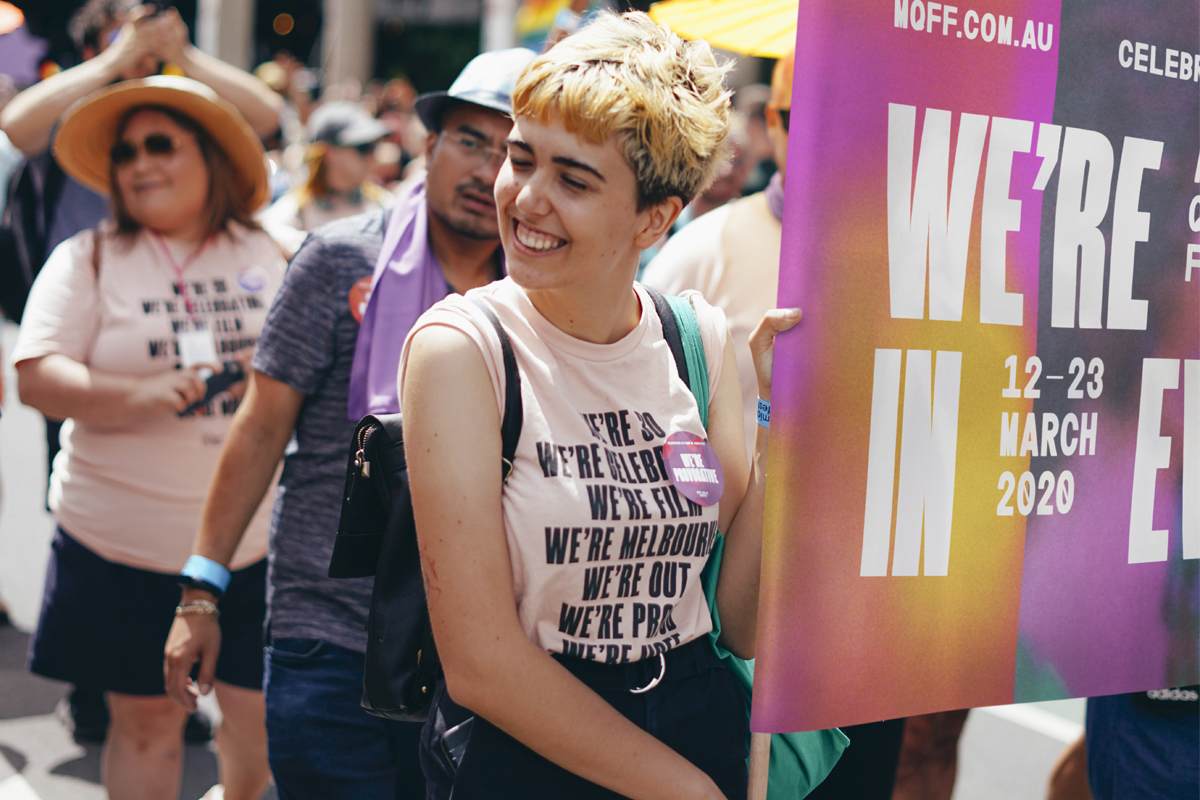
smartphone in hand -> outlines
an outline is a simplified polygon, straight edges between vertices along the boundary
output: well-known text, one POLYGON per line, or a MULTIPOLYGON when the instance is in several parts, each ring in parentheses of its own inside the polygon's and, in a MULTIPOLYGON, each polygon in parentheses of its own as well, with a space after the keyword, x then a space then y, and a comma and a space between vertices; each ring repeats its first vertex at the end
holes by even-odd
POLYGON ((221 372, 210 374, 206 380, 206 392, 202 398, 194 402, 178 413, 179 417, 187 416, 200 407, 211 401, 215 396, 226 390, 231 386, 245 379, 246 375, 242 364, 234 360, 223 362, 223 368, 221 372))

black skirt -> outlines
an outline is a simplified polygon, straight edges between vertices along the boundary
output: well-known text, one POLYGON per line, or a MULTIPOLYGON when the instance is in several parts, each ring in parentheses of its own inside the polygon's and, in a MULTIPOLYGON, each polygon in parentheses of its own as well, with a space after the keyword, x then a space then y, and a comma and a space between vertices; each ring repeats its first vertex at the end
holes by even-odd
MULTIPOLYGON (((745 692, 713 651, 706 635, 665 654, 662 680, 644 694, 630 691, 650 684, 661 670, 658 657, 628 664, 609 665, 556 655, 555 659, 640 728, 647 731, 708 774, 729 800, 741 800, 747 796, 749 727, 745 692)), ((421 757, 429 800, 478 800, 485 798, 612 800, 621 796, 555 765, 480 717, 454 703, 439 682, 422 736, 421 757)), ((586 728, 587 719, 578 720, 586 728)))

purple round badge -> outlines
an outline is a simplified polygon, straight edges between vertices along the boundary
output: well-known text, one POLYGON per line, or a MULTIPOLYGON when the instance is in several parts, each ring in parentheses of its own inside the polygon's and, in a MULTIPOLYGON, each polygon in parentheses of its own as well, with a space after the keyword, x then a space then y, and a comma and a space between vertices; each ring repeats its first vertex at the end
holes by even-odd
POLYGON ((241 268, 237 275, 237 281, 240 287, 244 290, 251 293, 256 293, 265 289, 269 281, 269 276, 265 269, 257 265, 249 265, 241 268))
POLYGON ((723 493, 724 484, 722 467, 715 452, 705 439, 691 432, 678 431, 668 436, 663 451, 663 455, 669 478, 678 491, 686 497, 703 506, 714 506, 720 499, 723 493))

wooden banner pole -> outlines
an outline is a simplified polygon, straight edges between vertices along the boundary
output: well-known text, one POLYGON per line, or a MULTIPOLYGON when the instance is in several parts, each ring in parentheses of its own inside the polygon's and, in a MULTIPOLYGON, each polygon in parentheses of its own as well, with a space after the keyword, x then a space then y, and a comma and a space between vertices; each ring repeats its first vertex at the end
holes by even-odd
POLYGON ((748 800, 767 800, 769 762, 771 742, 771 735, 767 733, 751 733, 751 739, 749 773, 748 800))

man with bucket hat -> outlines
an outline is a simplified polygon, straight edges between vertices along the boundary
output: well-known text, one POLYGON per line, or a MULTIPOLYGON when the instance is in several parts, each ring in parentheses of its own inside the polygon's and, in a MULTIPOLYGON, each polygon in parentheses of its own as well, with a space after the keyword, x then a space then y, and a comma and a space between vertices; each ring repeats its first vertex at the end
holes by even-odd
MULTIPOLYGON (((426 143, 427 175, 400 197, 391 212, 362 214, 333 222, 314 231, 293 259, 263 329, 252 365, 256 380, 234 420, 210 488, 190 564, 200 565, 195 580, 222 576, 252 513, 284 456, 272 525, 268 579, 268 639, 265 680, 270 764, 281 800, 300 798, 424 797, 424 781, 418 759, 420 725, 372 718, 360 706, 371 579, 329 580, 327 571, 339 515, 348 448, 355 422, 366 413, 397 411, 396 380, 401 344, 420 313, 449 293, 483 285, 504 274, 492 185, 504 159, 513 84, 534 53, 516 49, 482 54, 469 63, 448 91, 422 95, 416 106, 429 131, 426 143)), ((220 649, 219 631, 210 618, 180 617, 165 649, 168 692, 190 705, 189 672, 198 661, 200 684, 210 675, 220 649)), ((198 585, 185 590, 184 602, 211 596, 198 585)))

